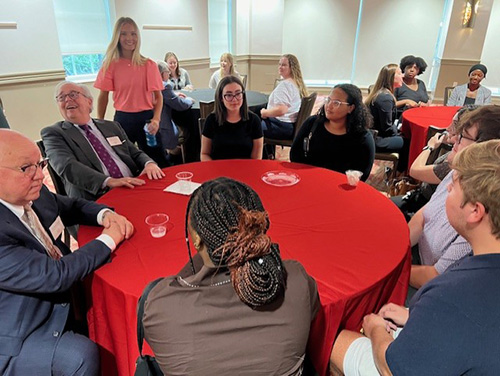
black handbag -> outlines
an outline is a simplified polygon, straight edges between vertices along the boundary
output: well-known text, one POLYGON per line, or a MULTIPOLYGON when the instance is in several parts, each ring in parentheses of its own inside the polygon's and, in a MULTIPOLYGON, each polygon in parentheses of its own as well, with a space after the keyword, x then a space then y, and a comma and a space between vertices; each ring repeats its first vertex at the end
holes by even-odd
POLYGON ((138 342, 139 356, 136 361, 136 368, 134 376, 164 376, 155 358, 151 356, 142 354, 142 350, 144 338, 144 329, 142 319, 144 312, 144 304, 150 292, 163 278, 158 278, 147 285, 142 294, 138 302, 137 311, 137 338, 138 342))

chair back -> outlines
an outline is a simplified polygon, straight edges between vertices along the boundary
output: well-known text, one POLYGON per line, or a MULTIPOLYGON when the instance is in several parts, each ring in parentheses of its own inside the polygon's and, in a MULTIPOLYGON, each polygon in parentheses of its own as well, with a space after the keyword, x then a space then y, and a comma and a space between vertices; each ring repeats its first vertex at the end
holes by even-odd
POLYGON ((247 81, 248 75, 244 74, 241 74, 239 75, 243 85, 243 87, 246 91, 247 85, 247 81))
POLYGON ((369 85, 367 91, 369 95, 373 89, 375 85, 374 84, 370 84, 372 85, 369 85))
POLYGON ((206 119, 210 113, 214 112, 215 102, 213 101, 206 102, 202 101, 199 102, 200 108, 200 117, 206 119))
POLYGON ((450 97, 452 92, 454 88, 455 87, 445 87, 443 103, 446 107, 449 97, 450 97))
MULTIPOLYGON (((59 176, 51 166, 49 161, 47 168, 55 189, 56 193, 62 195, 67 196, 62 178, 59 176)), ((70 236, 70 232, 66 226, 63 231, 63 235, 62 240, 66 246, 70 247, 71 241, 70 236)), ((43 158, 47 157, 43 140, 37 140, 36 143, 40 151, 43 158)), ((76 233, 77 229, 73 226, 72 226, 75 233, 72 233, 76 240, 76 233)))
POLYGON ((200 138, 201 139, 204 126, 206 119, 204 118, 199 118, 198 121, 198 126, 199 130, 200 138))
POLYGON ((430 125, 428 129, 426 141, 427 143, 431 137, 432 138, 436 133, 442 133, 446 130, 445 128, 441 128, 431 125, 430 125))
POLYGON ((302 98, 301 103, 296 122, 295 122, 293 138, 295 138, 306 119, 311 116, 311 113, 315 103, 317 97, 317 93, 315 92, 310 95, 310 96, 302 98))
MULTIPOLYGON (((48 162, 47 168, 52 181, 53 182, 56 193, 60 194, 61 195, 67 195, 66 190, 65 192, 64 184, 62 179, 55 171, 51 166, 50 161, 48 162)), ((40 150, 40 151, 43 158, 47 157, 45 149, 43 142, 43 140, 39 140, 35 142, 40 150)))
POLYGON ((283 79, 281 78, 276 78, 274 82, 273 90, 278 86, 281 81, 283 81, 283 79))

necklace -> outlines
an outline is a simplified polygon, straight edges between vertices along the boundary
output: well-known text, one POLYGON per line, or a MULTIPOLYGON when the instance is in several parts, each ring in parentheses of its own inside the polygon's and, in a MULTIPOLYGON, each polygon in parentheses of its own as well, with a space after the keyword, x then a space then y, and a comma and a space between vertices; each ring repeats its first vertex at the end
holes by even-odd
MULTIPOLYGON (((186 286, 194 288, 200 287, 200 285, 195 285, 190 283, 185 280, 180 276, 179 277, 178 276, 179 280, 180 281, 186 285, 186 286)), ((229 279, 227 280, 226 280, 211 284, 208 286, 220 286, 228 283, 232 281, 229 279)))

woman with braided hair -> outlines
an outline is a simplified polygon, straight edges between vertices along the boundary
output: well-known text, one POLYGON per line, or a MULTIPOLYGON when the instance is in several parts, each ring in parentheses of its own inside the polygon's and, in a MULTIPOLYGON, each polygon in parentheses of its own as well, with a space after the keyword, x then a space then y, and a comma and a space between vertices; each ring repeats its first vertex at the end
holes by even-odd
POLYGON ((154 287, 146 302, 143 320, 146 339, 150 345, 164 374, 215 375, 255 374, 298 375, 302 372, 310 325, 319 307, 319 300, 315 282, 298 262, 281 259, 278 245, 272 242, 267 233, 269 222, 268 216, 256 192, 244 183, 222 177, 205 183, 194 192, 188 204, 186 219, 186 237, 190 255, 188 233, 197 253, 177 275, 165 278, 154 287))

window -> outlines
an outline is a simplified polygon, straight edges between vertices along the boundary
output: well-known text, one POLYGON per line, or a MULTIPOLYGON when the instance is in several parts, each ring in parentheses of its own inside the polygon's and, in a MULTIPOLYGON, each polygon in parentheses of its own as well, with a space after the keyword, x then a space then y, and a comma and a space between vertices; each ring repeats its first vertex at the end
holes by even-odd
POLYGON ((66 76, 76 80, 90 80, 94 78, 100 68, 104 54, 112 34, 112 28, 109 9, 109 0, 89 0, 76 2, 64 0, 54 0, 54 9, 62 57, 63 66, 66 72, 66 76))
POLYGON ((232 45, 232 0, 209 0, 208 3, 209 38, 209 47, 210 63, 218 66, 220 57, 224 52, 233 52, 232 45))

